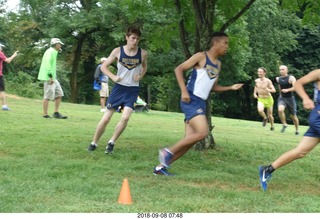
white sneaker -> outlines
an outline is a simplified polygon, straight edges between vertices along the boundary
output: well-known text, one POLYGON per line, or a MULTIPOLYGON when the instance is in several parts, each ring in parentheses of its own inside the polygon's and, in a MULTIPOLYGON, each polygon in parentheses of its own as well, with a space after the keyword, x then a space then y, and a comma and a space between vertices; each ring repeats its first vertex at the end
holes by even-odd
POLYGON ((2 110, 10 110, 7 105, 3 105, 2 108, 2 110))
POLYGON ((104 113, 105 111, 106 113, 106 109, 101 109, 100 112, 104 113))

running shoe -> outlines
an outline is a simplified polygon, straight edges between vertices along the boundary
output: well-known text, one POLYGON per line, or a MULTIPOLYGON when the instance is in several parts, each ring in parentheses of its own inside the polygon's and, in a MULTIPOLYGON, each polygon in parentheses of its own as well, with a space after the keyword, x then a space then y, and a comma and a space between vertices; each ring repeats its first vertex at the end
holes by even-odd
POLYGON ((58 112, 54 112, 53 117, 59 119, 67 119, 67 116, 64 116, 58 112))
POLYGON ((2 110, 6 110, 6 111, 10 110, 8 106, 7 105, 3 105, 2 108, 2 110))
POLYGON ((259 166, 259 172, 260 184, 263 190, 266 191, 267 189, 267 183, 271 180, 272 174, 266 171, 266 166, 259 166))
POLYGON ((163 167, 154 167, 153 172, 154 175, 160 175, 171 176, 175 176, 175 174, 172 174, 168 172, 167 168, 163 167))
POLYGON ((168 148, 162 148, 164 149, 160 149, 159 152, 159 161, 164 167, 169 168, 171 159, 172 159, 173 155, 169 150, 168 148))
POLYGON ((114 143, 110 142, 109 142, 106 148, 105 153, 106 154, 112 154, 113 153, 113 149, 115 145, 114 143))
POLYGON ((97 147, 97 145, 91 143, 88 148, 89 153, 90 152, 94 151, 97 147))
POLYGON ((285 125, 284 124, 281 130, 281 133, 285 133, 283 132, 286 130, 287 126, 285 125))
POLYGON ((263 124, 262 124, 264 128, 268 122, 268 118, 265 119, 263 119, 263 124))

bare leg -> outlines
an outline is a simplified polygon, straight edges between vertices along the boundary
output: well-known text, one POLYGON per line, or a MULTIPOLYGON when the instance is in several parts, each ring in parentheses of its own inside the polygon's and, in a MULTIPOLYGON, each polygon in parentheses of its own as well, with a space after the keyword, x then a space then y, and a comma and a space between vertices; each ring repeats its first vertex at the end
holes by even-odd
POLYGON ((320 138, 316 138, 304 136, 300 142, 297 146, 297 147, 291 150, 286 152, 283 154, 272 163, 272 167, 275 169, 277 169, 297 159, 301 159, 302 158, 314 148, 320 142, 320 138))
POLYGON ((299 132, 299 120, 297 116, 298 115, 290 115, 295 127, 296 132, 299 132))
POLYGON ((267 117, 264 111, 264 105, 260 102, 258 102, 257 105, 258 112, 263 119, 267 119, 267 117))
POLYGON ((285 106, 281 105, 279 106, 278 107, 278 113, 281 123, 285 126, 287 126, 286 118, 285 114, 284 110, 285 112, 285 106))
POLYGON ((209 131, 207 123, 207 120, 205 115, 200 115, 193 118, 188 122, 190 123, 186 123, 185 130, 185 135, 182 139, 168 149, 174 154, 170 163, 172 163, 176 160, 178 159, 186 153, 194 144, 203 139, 208 135, 209 131))
POLYGON ((49 101, 48 99, 43 99, 43 114, 44 116, 48 115, 48 111, 49 101))
POLYGON ((270 124, 272 128, 274 127, 274 123, 273 110, 273 106, 272 106, 268 108, 267 111, 268 116, 270 124))
POLYGON ((133 111, 133 109, 125 106, 123 112, 123 113, 120 120, 117 125, 116 124, 115 130, 110 140, 110 141, 115 142, 125 129, 127 125, 133 111))
POLYGON ((106 97, 100 97, 100 101, 101 109, 105 109, 106 101, 106 97))
POLYGON ((59 112, 59 108, 61 101, 61 97, 57 97, 55 100, 55 108, 54 112, 59 112))
POLYGON ((115 111, 114 109, 108 110, 110 109, 107 109, 97 126, 94 136, 93 141, 97 145, 101 137, 104 132, 106 127, 110 121, 112 116, 115 111))
POLYGON ((0 96, 2 103, 3 107, 5 105, 7 105, 6 100, 5 92, 4 91, 0 91, 0 96))

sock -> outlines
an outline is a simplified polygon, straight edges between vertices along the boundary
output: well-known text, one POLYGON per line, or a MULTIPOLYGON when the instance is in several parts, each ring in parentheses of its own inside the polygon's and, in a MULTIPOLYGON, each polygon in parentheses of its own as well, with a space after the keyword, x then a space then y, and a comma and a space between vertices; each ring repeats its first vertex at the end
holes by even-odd
POLYGON ((114 142, 110 140, 108 143, 109 144, 110 142, 113 146, 114 144, 114 142))
POLYGON ((91 144, 97 146, 95 147, 99 146, 94 142, 92 140, 91 144))
POLYGON ((267 172, 271 173, 275 171, 275 169, 271 166, 273 165, 269 165, 266 169, 267 172))

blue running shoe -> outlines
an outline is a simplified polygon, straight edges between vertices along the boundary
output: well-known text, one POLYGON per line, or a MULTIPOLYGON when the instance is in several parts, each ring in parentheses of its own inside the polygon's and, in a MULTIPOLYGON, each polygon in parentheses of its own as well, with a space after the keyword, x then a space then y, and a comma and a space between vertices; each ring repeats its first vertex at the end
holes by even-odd
POLYGON ((267 189, 267 183, 271 180, 272 174, 267 172, 266 169, 266 167, 264 166, 259 166, 259 172, 260 184, 264 191, 268 190, 267 189))
POLYGON ((167 168, 169 168, 170 162, 172 158, 173 154, 170 152, 168 148, 162 148, 164 149, 160 149, 159 152, 159 162, 164 166, 167 168))
POLYGON ((167 169, 164 167, 158 167, 160 168, 154 167, 153 172, 154 175, 162 175, 171 176, 175 176, 175 174, 173 174, 169 173, 167 169))

